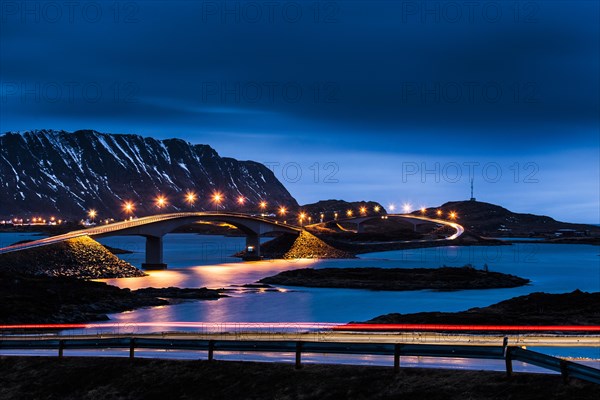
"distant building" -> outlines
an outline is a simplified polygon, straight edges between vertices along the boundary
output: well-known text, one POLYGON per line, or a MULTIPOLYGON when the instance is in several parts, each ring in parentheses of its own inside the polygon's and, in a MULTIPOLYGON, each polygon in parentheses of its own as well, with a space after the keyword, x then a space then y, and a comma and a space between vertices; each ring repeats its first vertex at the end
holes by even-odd
POLYGON ((585 232, 578 231, 574 229, 560 229, 554 232, 554 236, 559 237, 569 237, 584 236, 585 232))

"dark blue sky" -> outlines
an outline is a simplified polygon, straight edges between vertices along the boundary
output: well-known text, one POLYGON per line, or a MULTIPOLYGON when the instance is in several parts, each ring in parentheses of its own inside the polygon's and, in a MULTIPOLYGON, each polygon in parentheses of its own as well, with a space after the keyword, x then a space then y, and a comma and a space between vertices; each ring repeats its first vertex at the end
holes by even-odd
POLYGON ((301 204, 327 198, 429 206, 469 197, 469 171, 474 172, 476 197, 517 211, 549 214, 564 220, 600 223, 599 52, 600 7, 597 1, 469 2, 421 1, 228 1, 202 1, 44 2, 3 1, 0 13, 0 132, 48 128, 71 130, 89 128, 111 133, 135 133, 161 138, 176 137, 213 146, 221 155, 268 163, 301 204))

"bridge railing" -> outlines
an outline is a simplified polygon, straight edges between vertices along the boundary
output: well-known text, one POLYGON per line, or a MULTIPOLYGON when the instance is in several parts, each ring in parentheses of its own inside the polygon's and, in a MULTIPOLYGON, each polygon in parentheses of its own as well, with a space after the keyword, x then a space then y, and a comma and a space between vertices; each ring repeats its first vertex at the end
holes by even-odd
POLYGON ((246 340, 171 339, 158 337, 154 338, 139 336, 123 336, 119 337, 78 338, 74 337, 63 338, 13 339, 3 338, 0 342, 0 350, 58 350, 58 357, 63 357, 65 350, 80 350, 120 348, 129 348, 129 357, 134 358, 136 349, 147 349, 207 351, 209 360, 213 360, 215 352, 222 351, 286 353, 294 352, 296 368, 301 368, 302 353, 365 355, 382 355, 393 356, 395 372, 400 369, 400 356, 413 356, 505 360, 507 376, 512 376, 512 361, 519 361, 561 373, 565 382, 571 377, 594 383, 600 384, 600 370, 540 353, 512 346, 439 345, 360 342, 335 342, 246 340))

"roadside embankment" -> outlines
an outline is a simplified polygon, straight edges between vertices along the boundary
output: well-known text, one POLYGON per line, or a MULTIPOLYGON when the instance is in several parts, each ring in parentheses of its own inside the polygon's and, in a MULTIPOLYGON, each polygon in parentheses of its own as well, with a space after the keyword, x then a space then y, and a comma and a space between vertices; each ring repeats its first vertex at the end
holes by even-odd
POLYGON ((0 270, 21 273, 52 276, 68 276, 87 279, 116 278, 145 276, 143 272, 127 262, 120 259, 99 243, 87 236, 83 236, 54 244, 0 255, 0 270))
POLYGON ((107 320, 107 314, 121 312, 149 306, 159 306, 193 300, 210 300, 224 297, 221 290, 206 289, 152 288, 140 289, 133 291, 112 286, 105 283, 78 279, 71 277, 50 277, 42 275, 33 276, 2 271, 0 275, 0 324, 7 324, 76 323, 107 320))
POLYGON ((302 399, 336 400, 341 399, 480 399, 484 400, 521 399, 597 399, 600 395, 600 385, 574 380, 565 385, 560 375, 517 373, 508 380, 504 372, 408 368, 403 368, 395 375, 390 367, 340 365, 306 365, 299 371, 289 364, 244 362, 163 360, 74 357, 57 358, 43 357, 1 357, 0 362, 0 398, 7 400, 36 399, 87 400, 111 399, 302 399))

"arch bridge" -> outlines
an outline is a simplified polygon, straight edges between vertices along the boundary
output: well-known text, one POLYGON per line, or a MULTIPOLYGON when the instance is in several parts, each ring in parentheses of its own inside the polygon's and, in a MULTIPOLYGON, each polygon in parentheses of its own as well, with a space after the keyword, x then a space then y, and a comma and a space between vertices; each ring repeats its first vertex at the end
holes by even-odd
POLYGON ((71 232, 64 234, 16 245, 0 248, 1 254, 44 246, 83 236, 98 238, 113 236, 134 235, 146 237, 145 263, 141 267, 148 269, 162 269, 166 268, 163 258, 163 236, 183 226, 199 222, 220 222, 233 225, 246 235, 246 248, 249 259, 260 259, 260 237, 265 234, 275 232, 299 234, 302 229, 293 225, 281 224, 275 221, 260 217, 247 214, 222 212, 182 212, 144 217, 71 232))

